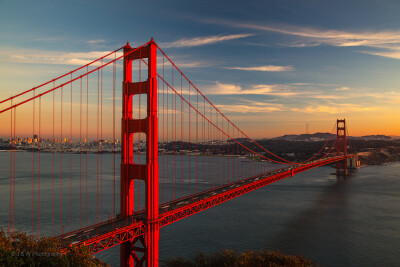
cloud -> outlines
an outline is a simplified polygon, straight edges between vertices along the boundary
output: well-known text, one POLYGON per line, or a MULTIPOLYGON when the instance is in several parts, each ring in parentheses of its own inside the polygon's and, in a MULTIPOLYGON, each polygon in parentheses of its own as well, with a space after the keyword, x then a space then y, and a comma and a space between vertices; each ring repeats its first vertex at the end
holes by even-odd
MULTIPOLYGON (((45 64, 70 65, 84 65, 105 55, 112 51, 102 51, 80 52, 71 52, 67 53, 58 51, 47 51, 28 49, 24 50, 18 49, 19 50, 11 49, 2 49, 0 53, 0 60, 10 62, 45 64)), ((117 52, 117 58, 123 54, 121 52, 117 52)), ((100 66, 99 62, 92 66, 100 66)), ((115 59, 113 57, 109 59, 115 59)))
POLYGON ((294 108, 290 111, 298 112, 311 113, 316 113, 335 114, 341 114, 349 112, 359 112, 372 111, 378 109, 375 107, 364 107, 359 105, 353 104, 335 104, 331 103, 328 105, 311 105, 304 108, 298 109, 300 108, 294 108))
POLYGON ((179 68, 199 68, 206 67, 210 66, 210 63, 199 61, 181 62, 177 61, 179 62, 175 63, 179 68))
POLYGON ((361 51, 362 53, 379 56, 389 58, 400 59, 400 47, 398 48, 387 48, 388 51, 361 51))
POLYGON ((218 20, 208 20, 205 22, 232 26, 234 27, 278 33, 294 37, 295 39, 280 45, 295 47, 305 47, 316 46, 324 44, 340 47, 369 47, 379 51, 359 51, 368 54, 391 58, 400 59, 400 30, 385 30, 379 31, 375 30, 355 31, 331 30, 326 30, 309 27, 305 27, 289 25, 265 25, 218 20))
POLYGON ((220 109, 224 111, 222 112, 239 113, 266 113, 278 111, 283 111, 283 105, 278 103, 258 102, 244 99, 243 98, 242 103, 227 105, 215 105, 220 109))
POLYGON ((284 66, 268 65, 264 65, 266 66, 248 67, 227 67, 226 69, 242 70, 249 71, 257 71, 272 72, 291 71, 294 69, 292 66, 284 66))
POLYGON ((333 84, 321 83, 312 83, 302 82, 299 82, 295 83, 290 83, 291 85, 300 86, 314 86, 327 87, 338 86, 337 84, 333 84))
POLYGON ((229 35, 216 35, 212 36, 198 37, 186 39, 181 39, 173 42, 160 44, 160 47, 164 48, 179 47, 189 47, 207 45, 221 42, 231 40, 249 37, 255 35, 253 34, 233 34, 229 35))
MULTIPOLYGON (((400 42, 400 31, 375 31, 353 32, 334 30, 321 30, 307 27, 291 26, 287 25, 281 26, 267 26, 242 23, 233 23, 233 26, 252 29, 256 29, 266 31, 276 32, 289 35, 310 38, 313 43, 310 44, 314 45, 317 43, 323 43, 338 46, 375 46, 383 44, 391 44, 400 42)), ((304 43, 299 46, 305 45, 307 43, 304 43)))
POLYGON ((102 39, 98 39, 100 40, 90 40, 85 43, 92 44, 96 44, 103 43, 106 41, 102 39))
POLYGON ((342 99, 346 97, 339 95, 320 94, 315 94, 317 95, 312 95, 308 96, 311 98, 318 99, 342 99))
POLYGON ((251 85, 247 88, 243 88, 239 85, 235 84, 228 84, 216 82, 215 86, 206 89, 206 94, 211 95, 272 95, 276 96, 287 97, 294 96, 300 94, 299 92, 295 92, 291 91, 291 87, 286 85, 273 85, 263 84, 251 85))
POLYGON ((235 104, 231 105, 216 105, 218 106, 216 107, 224 112, 237 113, 261 113, 278 111, 282 111, 283 110, 279 107, 275 106, 255 106, 240 104, 235 104))
POLYGON ((348 87, 339 87, 341 88, 336 88, 336 91, 347 91, 351 89, 348 87))
MULTIPOLYGON (((208 67, 212 65, 210 62, 203 61, 197 60, 189 60, 185 59, 181 60, 182 59, 176 59, 175 61, 174 59, 174 64, 179 68, 197 68, 208 67)), ((163 65, 163 63, 162 58, 158 58, 157 64, 162 67, 163 65)), ((168 68, 170 68, 171 64, 168 64, 168 63, 164 65, 169 67, 168 68)), ((166 68, 168 67, 164 67, 166 68)))
POLYGON ((382 101, 380 102, 387 103, 397 104, 400 103, 400 92, 396 91, 387 91, 389 92, 371 93, 364 93, 363 96, 366 97, 370 97, 374 99, 378 99, 382 101))

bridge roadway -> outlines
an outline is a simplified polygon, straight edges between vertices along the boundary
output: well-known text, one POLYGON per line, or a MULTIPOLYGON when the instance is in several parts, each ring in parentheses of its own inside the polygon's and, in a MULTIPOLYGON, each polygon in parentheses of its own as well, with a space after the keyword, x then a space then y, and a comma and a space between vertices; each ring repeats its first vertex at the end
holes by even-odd
MULTIPOLYGON (((313 168, 333 163, 345 159, 345 156, 332 156, 319 160, 312 161, 302 165, 297 165, 276 170, 252 177, 237 181, 215 188, 169 202, 161 204, 159 208, 159 226, 162 227, 179 220, 185 218, 209 208, 269 184, 313 168)), ((118 217, 107 221, 58 236, 61 240, 62 248, 62 252, 66 252, 67 247, 71 245, 82 244, 89 247, 93 254, 128 241, 137 238, 146 232, 146 221, 144 209, 126 218, 118 217)), ((346 157, 352 157, 351 154, 346 157)))

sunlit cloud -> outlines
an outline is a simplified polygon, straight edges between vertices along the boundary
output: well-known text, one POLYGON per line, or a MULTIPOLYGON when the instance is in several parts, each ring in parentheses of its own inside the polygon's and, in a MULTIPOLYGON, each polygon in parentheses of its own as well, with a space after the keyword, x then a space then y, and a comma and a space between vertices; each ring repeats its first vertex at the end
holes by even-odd
MULTIPOLYGON (((183 54, 177 53, 179 54, 172 54, 168 56, 173 59, 173 62, 179 69, 184 68, 198 68, 209 67, 214 65, 216 64, 210 61, 194 58, 191 56, 187 54, 183 54)), ((161 57, 157 57, 157 64, 159 68, 169 69, 173 66, 172 65, 169 60, 166 59, 160 56, 161 57)), ((147 59, 143 59, 146 61, 147 63, 147 59)))
POLYGON ((390 48, 386 49, 389 51, 360 51, 363 53, 373 55, 390 58, 399 59, 400 59, 400 47, 398 48, 390 48))
MULTIPOLYGON (((197 68, 208 67, 212 65, 210 62, 203 61, 199 60, 179 60, 179 59, 174 61, 175 65, 179 68, 197 68)), ((158 60, 158 65, 161 66, 163 65, 162 60, 158 60)))
POLYGON ((224 112, 235 113, 242 113, 240 114, 249 113, 266 113, 279 111, 283 111, 284 108, 282 104, 276 103, 259 102, 255 101, 246 100, 242 100, 243 103, 234 104, 230 105, 218 105, 216 106, 224 112))
POLYGON ((251 85, 247 88, 243 88, 239 85, 235 84, 228 84, 224 83, 216 82, 215 86, 210 87, 206 89, 206 94, 213 95, 272 95, 286 97, 294 96, 300 94, 300 92, 296 92, 290 91, 291 87, 286 85, 271 85, 265 84, 251 85))
POLYGON ((349 112, 360 112, 373 111, 377 109, 377 107, 365 107, 360 105, 352 104, 335 104, 331 103, 328 105, 310 105, 306 107, 302 108, 294 108, 290 111, 298 112, 311 113, 316 114, 314 113, 337 114, 341 114, 349 112))
POLYGON ((396 104, 400 103, 400 92, 394 91, 387 91, 389 92, 371 93, 364 93, 363 95, 364 97, 368 97, 376 99, 378 99, 382 102, 387 103, 392 103, 396 104))
POLYGON ((186 38, 178 40, 173 42, 165 43, 160 44, 160 47, 164 48, 181 47, 189 47, 200 46, 218 43, 225 41, 243 38, 249 37, 255 35, 253 34, 233 34, 229 35, 219 35, 200 37, 190 38, 186 38))
POLYGON ((100 40, 90 40, 85 43, 87 43, 92 44, 96 44, 103 43, 106 41, 102 39, 98 39, 100 40))
POLYGON ((249 71, 257 71, 272 72, 291 71, 294 69, 292 66, 284 66, 270 65, 266 65, 264 66, 246 67, 227 67, 226 69, 242 70, 249 71))
POLYGON ((336 88, 336 91, 347 91, 351 89, 348 87, 339 87, 341 88, 336 88))
POLYGON ((326 30, 309 27, 304 27, 289 25, 267 25, 218 20, 205 20, 209 23, 221 24, 241 28, 279 33, 292 36, 297 39, 283 43, 280 45, 294 47, 305 47, 316 46, 324 44, 341 47, 360 47, 358 46, 368 47, 381 50, 379 51, 361 51, 359 52, 390 58, 400 59, 400 30, 388 30, 376 31, 378 30, 358 31, 326 30))
POLYGON ((383 44, 394 44, 400 43, 400 31, 375 31, 353 32, 334 30, 321 30, 308 27, 291 26, 287 25, 281 26, 268 26, 243 23, 233 23, 233 26, 244 28, 255 29, 266 31, 276 32, 284 34, 309 38, 313 39, 313 46, 316 42, 338 46, 375 46, 383 44))
POLYGON ((342 99, 346 97, 339 95, 323 94, 316 94, 314 95, 309 95, 308 97, 316 99, 342 99))
MULTIPOLYGON (((0 61, 23 63, 47 64, 70 65, 84 65, 89 63, 113 51, 101 51, 79 52, 70 52, 68 53, 56 51, 46 51, 29 49, 25 50, 8 49, 4 49, 0 51, 0 61)), ((122 52, 117 52, 116 57, 122 56, 122 52)), ((93 65, 98 66, 101 64, 99 63, 93 65)))

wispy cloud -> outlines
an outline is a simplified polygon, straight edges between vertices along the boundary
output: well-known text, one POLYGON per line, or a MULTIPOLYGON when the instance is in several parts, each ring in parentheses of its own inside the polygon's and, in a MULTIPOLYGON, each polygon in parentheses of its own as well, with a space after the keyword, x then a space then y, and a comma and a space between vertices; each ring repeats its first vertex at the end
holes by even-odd
POLYGON ((348 91, 351 89, 348 87, 339 87, 341 88, 336 88, 336 91, 348 91))
MULTIPOLYGON (((175 58, 174 63, 178 68, 197 68, 208 67, 214 64, 211 63, 211 62, 199 60, 180 59, 176 59, 175 58)), ((162 58, 159 58, 158 61, 159 66, 161 66, 163 65, 162 58)), ((170 66, 170 64, 166 64, 169 66, 170 66)))
POLYGON ((309 113, 315 113, 336 114, 341 114, 349 112, 359 112, 372 111, 378 109, 375 107, 365 107, 360 105, 352 104, 335 104, 331 103, 328 105, 310 105, 304 108, 294 108, 290 111, 309 113))
POLYGON ((309 95, 309 98, 320 99, 343 99, 347 97, 340 95, 324 94, 316 94, 314 95, 309 95))
POLYGON ((217 35, 201 37, 190 38, 186 39, 186 38, 178 40, 173 42, 165 43, 160 44, 160 47, 166 48, 177 47, 189 47, 207 45, 221 42, 231 40, 249 37, 254 35, 255 34, 250 34, 246 33, 248 34, 241 34, 221 35, 217 35))
POLYGON ((295 47, 302 47, 317 46, 323 44, 341 47, 368 47, 375 49, 372 51, 360 51, 360 52, 379 56, 400 59, 400 30, 379 30, 354 31, 332 30, 326 30, 309 27, 302 27, 290 25, 266 25, 217 20, 207 20, 206 22, 211 23, 227 25, 239 28, 279 33, 292 36, 296 39, 283 43, 280 45, 295 47))
POLYGON ((387 91, 389 92, 370 93, 364 93, 363 96, 365 97, 369 97, 375 99, 379 99, 381 102, 386 103, 396 104, 400 103, 400 92, 396 91, 387 91))
POLYGON ((291 91, 291 87, 286 85, 273 85, 263 84, 251 85, 247 88, 242 88, 242 86, 235 84, 229 84, 217 82, 215 85, 206 89, 206 94, 213 95, 272 95, 276 96, 287 97, 294 96, 300 94, 300 92, 291 91))
POLYGON ((266 65, 264 66, 246 67, 227 67, 226 69, 242 70, 249 71, 255 71, 272 72, 277 72, 288 71, 292 71, 294 68, 291 66, 284 66, 270 65, 266 65))
POLYGON ((261 113, 268 112, 281 111, 281 107, 267 106, 255 106, 240 104, 237 104, 233 105, 218 105, 216 106, 224 112, 237 113, 261 113))
MULTIPOLYGON (((0 61, 14 62, 25 63, 54 64, 61 65, 84 65, 107 54, 112 51, 102 51, 80 52, 72 52, 68 53, 57 51, 46 51, 29 49, 25 50, 17 49, 2 49, 0 52, 0 61)), ((117 56, 123 55, 119 52, 117 52, 117 56)), ((99 63, 94 65, 99 65, 99 63)))
MULTIPOLYGON (((383 44, 387 44, 400 43, 400 31, 373 31, 355 32, 351 32, 336 30, 321 30, 308 27, 291 26, 289 25, 277 26, 261 25, 242 23, 232 23, 231 25, 237 27, 267 31, 309 38, 313 40, 313 45, 320 43, 330 44, 337 46, 375 46, 383 44)), ((300 42, 294 45, 299 46, 300 42)))
POLYGON ((360 51, 363 53, 373 55, 390 58, 399 59, 400 59, 400 46, 397 48, 386 48, 386 51, 360 51))
POLYGON ((242 103, 238 103, 231 105, 218 105, 216 106, 224 112, 235 113, 266 113, 278 111, 283 111, 284 108, 282 104, 276 103, 261 102, 246 100, 242 100, 242 103))
POLYGON ((96 44, 103 43, 106 41, 102 39, 97 39, 99 40, 90 40, 85 43, 92 44, 96 44))

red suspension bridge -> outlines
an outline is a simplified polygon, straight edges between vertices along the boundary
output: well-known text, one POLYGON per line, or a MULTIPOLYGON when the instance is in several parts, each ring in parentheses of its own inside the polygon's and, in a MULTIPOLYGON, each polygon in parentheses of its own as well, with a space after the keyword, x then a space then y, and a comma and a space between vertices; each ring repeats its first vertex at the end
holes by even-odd
POLYGON ((347 153, 346 120, 336 120, 336 138, 329 139, 310 159, 300 162, 289 161, 269 151, 247 135, 223 114, 182 72, 155 42, 151 41, 134 49, 128 44, 57 78, 1 101, 0 110, 1 135, 6 137, 2 149, 9 151, 2 161, 2 178, 10 177, 7 186, 2 180, 2 218, 9 218, 0 222, 10 230, 26 230, 38 235, 47 235, 61 239, 64 250, 67 246, 82 244, 89 247, 92 252, 96 253, 117 245, 121 246, 121 266, 158 266, 158 251, 159 229, 167 225, 264 186, 319 166, 336 163, 337 175, 346 175, 348 166, 355 167, 356 155, 347 153), (122 96, 122 106, 116 103, 122 96))

